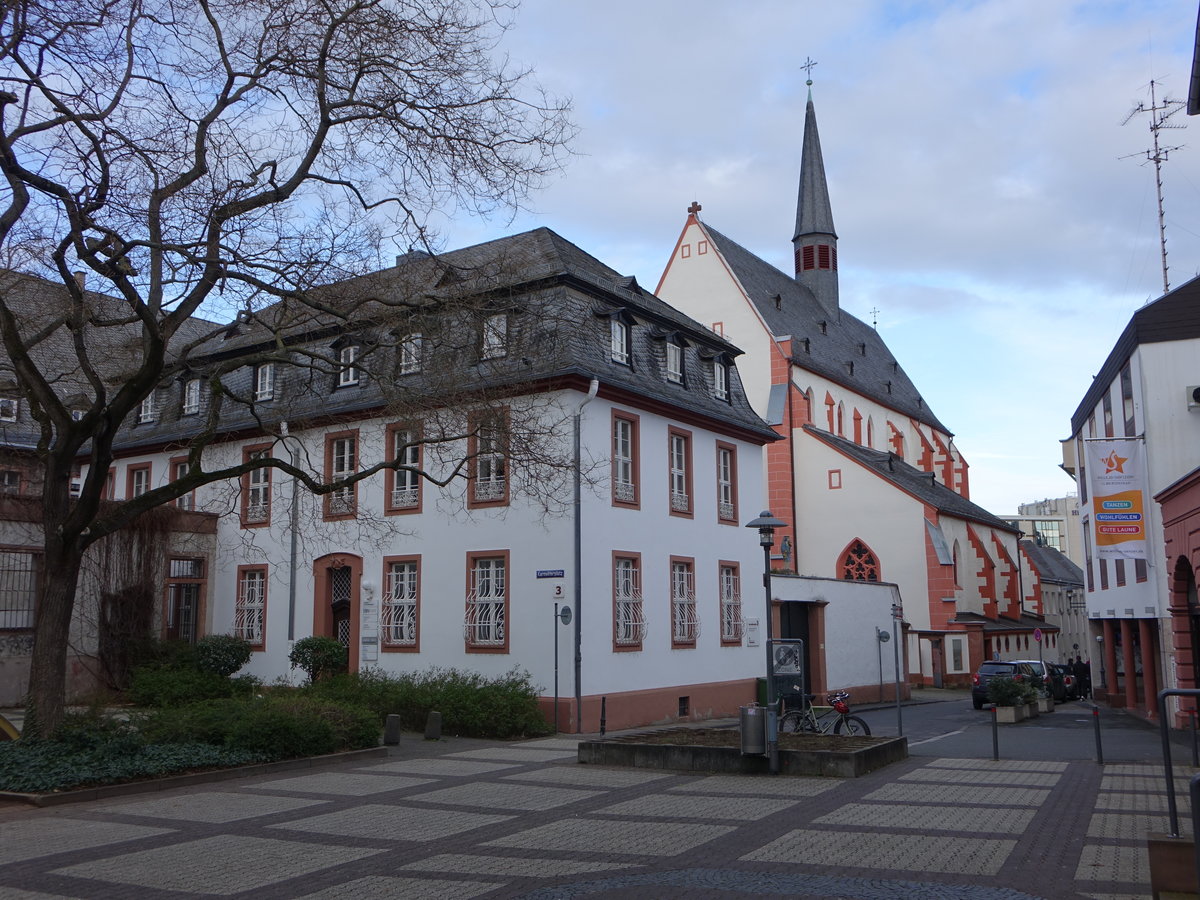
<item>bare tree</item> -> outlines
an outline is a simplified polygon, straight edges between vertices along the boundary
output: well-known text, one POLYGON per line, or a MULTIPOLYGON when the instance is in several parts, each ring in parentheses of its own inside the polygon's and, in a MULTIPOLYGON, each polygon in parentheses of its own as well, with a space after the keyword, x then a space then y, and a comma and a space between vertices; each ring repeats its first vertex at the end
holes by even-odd
MULTIPOLYGON (((44 574, 36 607, 28 733, 46 735, 62 720, 67 639, 81 561, 88 546, 201 484, 239 476, 255 466, 279 466, 319 492, 337 490, 282 455, 206 471, 196 463, 185 478, 121 503, 104 503, 105 483, 120 430, 160 385, 184 372, 199 371, 214 398, 205 429, 194 438, 192 460, 238 398, 225 376, 255 359, 296 358, 305 335, 334 322, 382 322, 353 290, 314 290, 376 267, 382 234, 391 233, 402 246, 431 247, 430 212, 514 208, 558 165, 571 130, 564 107, 492 57, 511 4, 487 0, 16 0, 0 7, 0 167, 6 188, 0 209, 0 244, 8 272, 38 275, 56 288, 10 273, 0 284, 0 334, 15 390, 35 422, 31 443, 43 475, 44 574), (216 302, 241 310, 244 325, 259 336, 239 355, 214 356, 215 325, 196 318, 216 302), (78 497, 70 497, 71 469, 82 456, 90 463, 78 497)), ((306 362, 312 372, 338 365, 335 354, 317 352, 306 362)))

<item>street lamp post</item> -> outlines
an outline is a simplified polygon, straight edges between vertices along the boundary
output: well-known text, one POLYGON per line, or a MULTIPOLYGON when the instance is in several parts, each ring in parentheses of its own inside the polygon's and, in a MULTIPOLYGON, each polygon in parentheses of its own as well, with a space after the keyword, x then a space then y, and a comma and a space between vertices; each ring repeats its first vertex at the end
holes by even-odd
POLYGON ((774 677, 774 660, 772 642, 771 550, 774 540, 774 533, 776 528, 786 527, 787 523, 774 517, 768 509, 760 513, 759 517, 746 524, 746 528, 754 528, 758 530, 764 557, 764 567, 763 580, 766 603, 765 634, 767 683, 766 734, 766 746, 770 774, 778 774, 779 768, 777 718, 774 677))

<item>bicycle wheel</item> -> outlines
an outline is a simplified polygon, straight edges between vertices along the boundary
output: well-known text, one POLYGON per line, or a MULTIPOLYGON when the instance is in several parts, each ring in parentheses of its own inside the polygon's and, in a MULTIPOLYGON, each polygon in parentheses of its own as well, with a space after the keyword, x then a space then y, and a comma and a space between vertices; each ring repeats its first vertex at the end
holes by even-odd
POLYGON ((778 725, 778 731, 782 733, 795 733, 803 730, 804 720, 802 713, 798 710, 791 710, 783 715, 779 720, 778 725))
POLYGON ((843 716, 835 723, 834 734, 845 734, 848 736, 870 736, 870 730, 865 721, 856 716, 843 716))

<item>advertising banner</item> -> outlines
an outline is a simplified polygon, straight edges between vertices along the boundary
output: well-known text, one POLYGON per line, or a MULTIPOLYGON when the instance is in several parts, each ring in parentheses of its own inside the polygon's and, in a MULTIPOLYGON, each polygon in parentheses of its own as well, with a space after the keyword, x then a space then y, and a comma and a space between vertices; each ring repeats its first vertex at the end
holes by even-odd
POLYGON ((1091 504, 1091 523, 1093 543, 1097 557, 1117 559, 1146 559, 1146 520, 1144 443, 1136 439, 1106 439, 1085 441, 1088 488, 1091 504))

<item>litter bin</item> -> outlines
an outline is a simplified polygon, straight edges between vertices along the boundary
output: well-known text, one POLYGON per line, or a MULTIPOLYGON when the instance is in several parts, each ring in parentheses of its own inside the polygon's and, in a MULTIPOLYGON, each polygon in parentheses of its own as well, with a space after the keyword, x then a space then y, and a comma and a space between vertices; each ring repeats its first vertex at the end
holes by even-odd
POLYGON ((766 755, 766 707, 756 705, 740 706, 741 754, 746 755, 766 755))

